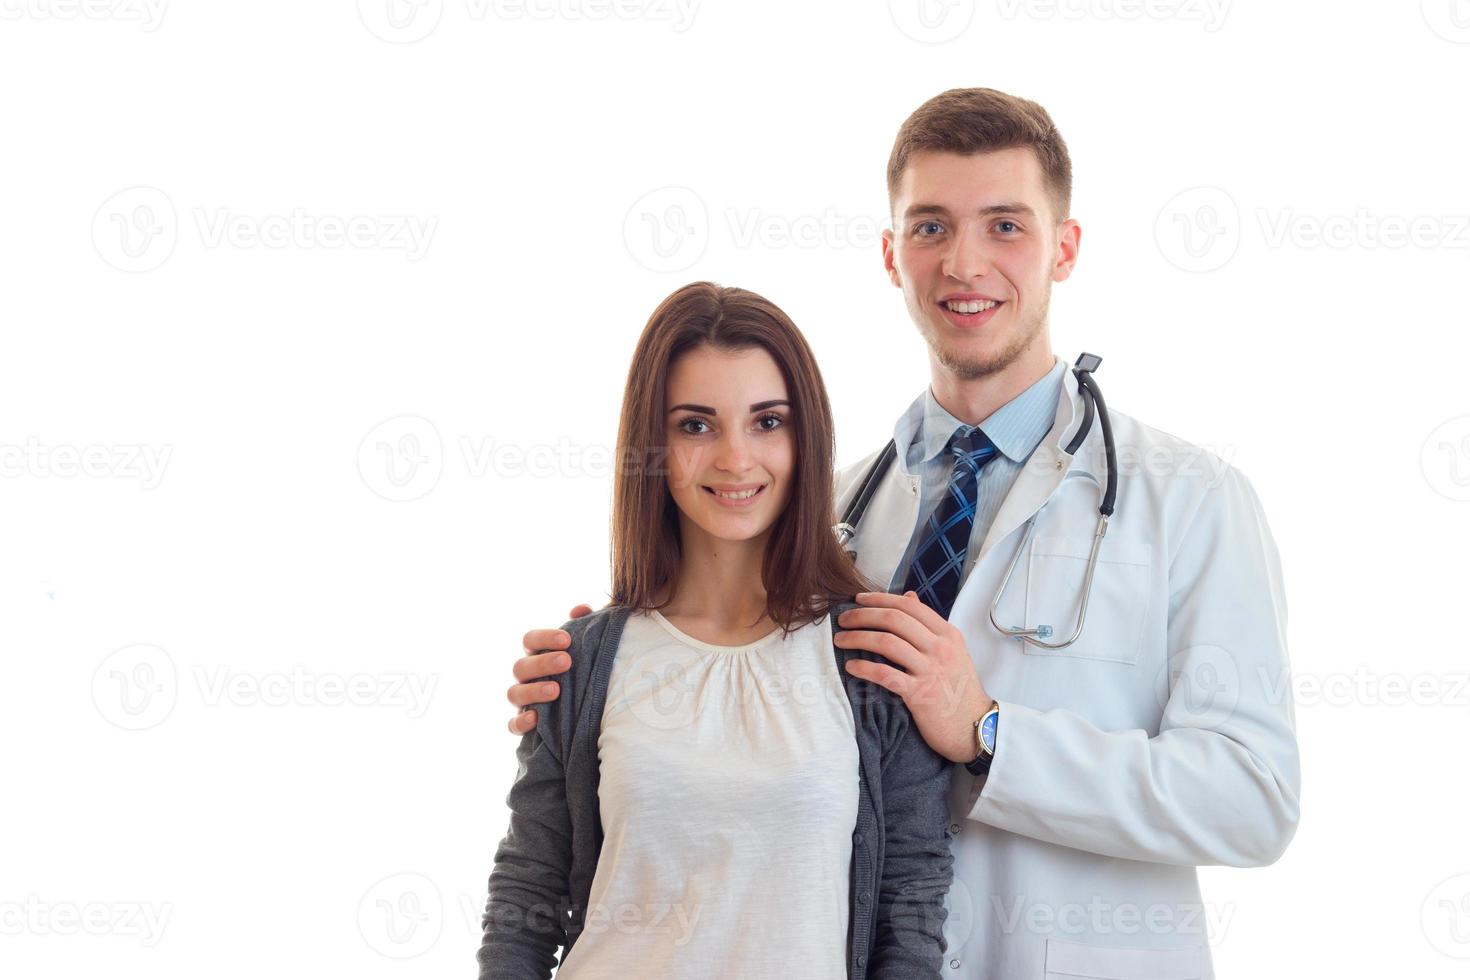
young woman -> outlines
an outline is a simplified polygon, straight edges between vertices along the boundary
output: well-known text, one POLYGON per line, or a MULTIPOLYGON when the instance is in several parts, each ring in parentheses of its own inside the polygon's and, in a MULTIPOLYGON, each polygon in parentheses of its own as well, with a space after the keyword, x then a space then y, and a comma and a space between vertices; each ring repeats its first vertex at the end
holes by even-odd
POLYGON ((941 976, 943 901, 952 877, 947 804, 950 766, 924 744, 900 698, 845 671, 846 660, 875 656, 833 646, 833 621, 866 584, 831 533, 834 439, 829 402, 810 348, 782 310, 749 291, 697 282, 677 290, 657 308, 636 345, 621 415, 612 535, 612 603, 567 625, 573 666, 518 748, 519 774, 509 794, 510 826, 495 855, 479 958, 481 979, 548 978, 562 949, 558 980, 650 978, 928 978, 941 976))

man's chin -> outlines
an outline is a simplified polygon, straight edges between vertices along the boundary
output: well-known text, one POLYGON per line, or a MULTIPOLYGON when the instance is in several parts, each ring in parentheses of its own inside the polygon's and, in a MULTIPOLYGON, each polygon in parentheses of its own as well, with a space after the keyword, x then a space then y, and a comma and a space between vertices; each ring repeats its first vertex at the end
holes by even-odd
POLYGON ((951 344, 931 339, 930 347, 935 357, 944 368, 961 380, 973 380, 1000 373, 1020 355, 1020 350, 1002 349, 998 351, 986 349, 978 344, 951 344))

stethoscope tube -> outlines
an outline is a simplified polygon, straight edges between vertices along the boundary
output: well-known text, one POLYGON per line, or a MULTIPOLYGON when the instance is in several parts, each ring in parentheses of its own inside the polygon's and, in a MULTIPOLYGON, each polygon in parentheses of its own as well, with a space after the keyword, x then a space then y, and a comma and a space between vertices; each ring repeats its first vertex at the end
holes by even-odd
MULTIPOLYGON (((1084 418, 1076 433, 1064 450, 1069 456, 1075 455, 1090 432, 1095 418, 1101 422, 1106 464, 1106 480, 1093 542, 1086 569, 1076 628, 1069 640, 1058 642, 1046 642, 1054 631, 1050 624, 1032 628, 1002 626, 996 618, 996 612, 1006 588, 1035 529, 1036 514, 1028 522, 1020 545, 1010 564, 990 607, 990 618, 995 628, 1004 634, 1053 650, 1068 647, 1080 637, 1084 624, 1101 544, 1114 511, 1118 492, 1117 457, 1111 421, 1102 393, 1091 373, 1101 364, 1101 357, 1084 352, 1078 358, 1073 370, 1084 405, 1084 418)), ((845 510, 841 521, 833 529, 841 545, 845 546, 854 536, 858 525, 882 479, 897 453, 896 443, 891 438, 865 475, 858 492, 845 510)))

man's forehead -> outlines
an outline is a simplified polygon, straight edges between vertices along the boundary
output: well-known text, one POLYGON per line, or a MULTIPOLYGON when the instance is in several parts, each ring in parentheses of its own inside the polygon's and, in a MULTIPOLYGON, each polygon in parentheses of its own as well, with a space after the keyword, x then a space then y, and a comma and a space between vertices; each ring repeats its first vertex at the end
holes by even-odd
POLYGON ((900 181, 896 203, 902 202, 906 210, 910 204, 921 203, 971 210, 1009 202, 1025 204, 1035 209, 1045 202, 1040 164, 1028 147, 1015 147, 986 153, 964 154, 945 151, 924 151, 909 158, 900 181))

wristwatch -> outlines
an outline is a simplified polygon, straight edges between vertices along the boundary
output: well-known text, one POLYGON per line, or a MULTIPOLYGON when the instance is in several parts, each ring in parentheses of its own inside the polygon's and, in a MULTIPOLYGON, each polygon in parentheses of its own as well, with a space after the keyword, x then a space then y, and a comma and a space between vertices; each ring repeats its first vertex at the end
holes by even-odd
POLYGON ((999 711, 999 701, 993 701, 991 706, 984 715, 974 723, 977 754, 974 760, 966 764, 967 770, 977 776, 987 773, 993 759, 997 738, 999 711))

